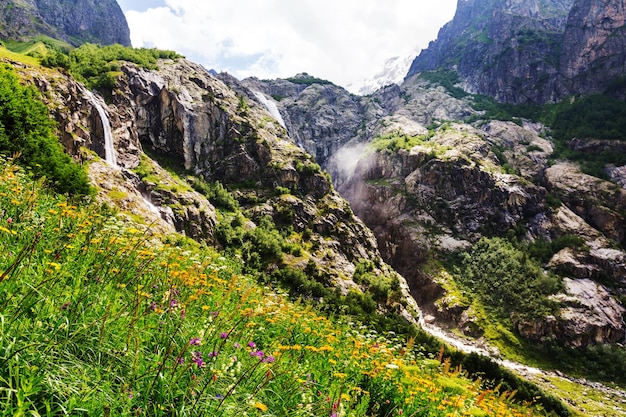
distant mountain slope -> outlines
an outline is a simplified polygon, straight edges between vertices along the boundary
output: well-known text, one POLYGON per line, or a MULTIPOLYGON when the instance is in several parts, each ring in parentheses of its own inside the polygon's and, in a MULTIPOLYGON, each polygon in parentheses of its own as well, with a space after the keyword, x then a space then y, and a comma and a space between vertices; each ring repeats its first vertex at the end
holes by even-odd
POLYGON ((75 46, 88 42, 105 45, 118 43, 130 47, 130 30, 122 10, 115 0, 104 0, 100 1, 90 0, 10 0, 4 2, 0 9, 0 38, 26 41, 41 35, 63 40, 75 46))
POLYGON ((501 102, 520 103, 543 103, 559 101, 572 94, 616 92, 620 87, 616 82, 624 73, 625 16, 623 0, 525 0, 513 2, 508 0, 460 0, 454 19, 441 29, 438 38, 414 60, 407 77, 420 72, 442 69, 456 70, 466 91, 490 96, 501 102))

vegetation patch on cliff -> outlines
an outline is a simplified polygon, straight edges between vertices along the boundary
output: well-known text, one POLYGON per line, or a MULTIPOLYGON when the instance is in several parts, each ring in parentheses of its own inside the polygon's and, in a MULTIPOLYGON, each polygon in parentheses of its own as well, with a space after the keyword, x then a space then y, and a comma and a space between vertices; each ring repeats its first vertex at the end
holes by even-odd
POLYGON ((0 153, 8 157, 16 156, 18 162, 28 167, 36 177, 46 177, 49 184, 59 192, 80 195, 89 194, 90 188, 85 170, 73 160, 65 151, 54 133, 54 121, 49 117, 47 107, 39 100, 39 92, 30 86, 22 86, 12 68, 6 65, 0 65, 0 153))

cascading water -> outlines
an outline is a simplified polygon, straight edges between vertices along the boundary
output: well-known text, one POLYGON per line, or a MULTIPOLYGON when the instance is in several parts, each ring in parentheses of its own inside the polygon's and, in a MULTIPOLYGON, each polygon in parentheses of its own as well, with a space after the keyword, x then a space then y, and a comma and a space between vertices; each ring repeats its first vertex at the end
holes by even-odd
POLYGON ((142 193, 141 192, 142 199, 143 197, 144 202, 150 211, 151 212, 159 216, 160 218, 161 214, 161 213, 157 206, 154 205, 151 200, 150 197, 142 193))
MULTIPOLYGON (((118 165, 113 141, 113 137, 110 122, 104 108, 100 103, 97 97, 91 92, 87 90, 86 94, 92 104, 96 109, 100 117, 103 128, 105 143, 105 161, 112 167, 119 170, 119 165, 118 165)), ((150 211, 160 217, 161 215, 160 210, 152 202, 150 198, 142 193, 140 194, 145 204, 150 211)))
POLYGON ((111 129, 110 122, 104 108, 96 97, 91 91, 87 91, 87 95, 93 105, 96 109, 100 117, 103 127, 104 136, 105 142, 105 159, 108 164, 115 168, 118 168, 114 145, 113 144, 113 138, 111 129))
POLYGON ((265 106, 268 111, 278 122, 282 127, 286 128, 285 123, 281 115, 275 102, 266 98, 264 94, 260 92, 254 92, 254 94, 261 103, 265 106))

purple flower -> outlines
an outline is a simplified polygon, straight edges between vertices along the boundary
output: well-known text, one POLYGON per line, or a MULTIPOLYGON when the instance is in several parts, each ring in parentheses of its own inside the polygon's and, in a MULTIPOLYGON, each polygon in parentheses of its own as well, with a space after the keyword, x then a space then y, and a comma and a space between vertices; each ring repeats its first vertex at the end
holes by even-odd
POLYGON ((172 299, 169 304, 172 308, 177 306, 178 305, 178 301, 176 299, 172 299))
POLYGON ((191 338, 189 342, 190 345, 200 345, 201 340, 199 339, 201 338, 191 338))
POLYGON ((259 357, 257 358, 262 359, 265 355, 263 351, 257 350, 255 351, 251 351, 250 354, 251 357, 259 357))
POLYGON ((177 358, 177 363, 182 365, 183 364, 185 363, 185 358, 181 357, 177 358))
POLYGON ((255 343, 251 341, 251 342, 248 343, 248 346, 251 348, 255 348, 256 346, 256 344, 255 343))
POLYGON ((185 317, 185 309, 182 309, 180 315, 181 319, 184 319, 185 317))
POLYGON ((221 332, 220 334, 220 338, 222 339, 226 339, 228 337, 228 333, 226 332, 221 332))
POLYGON ((212 351, 214 352, 209 352, 208 355, 209 358, 213 357, 217 357, 219 352, 217 351, 212 351))
POLYGON ((153 311, 154 311, 157 309, 157 305, 156 302, 152 302, 150 305, 150 309, 153 311))
POLYGON ((275 359, 274 357, 270 355, 271 356, 267 356, 262 359, 262 362, 268 363, 272 363, 276 360, 275 359))
POLYGON ((198 368, 204 367, 205 364, 202 358, 202 352, 199 352, 197 351, 192 353, 192 361, 196 364, 198 368))
POLYGON ((241 347, 241 344, 237 342, 236 341, 233 345, 234 347, 238 349, 239 348, 241 347))

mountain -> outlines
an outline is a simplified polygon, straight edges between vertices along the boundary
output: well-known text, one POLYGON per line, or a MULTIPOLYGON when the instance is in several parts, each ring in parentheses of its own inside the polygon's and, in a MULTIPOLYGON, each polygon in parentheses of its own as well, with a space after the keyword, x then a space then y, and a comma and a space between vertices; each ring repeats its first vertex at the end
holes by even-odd
POLYGON ((24 41, 31 40, 39 36, 44 36, 63 41, 75 46, 88 42, 105 45, 118 43, 130 47, 130 31, 124 15, 120 7, 115 0, 96 1, 92 0, 65 1, 51 0, 26 0, 22 1, 5 1, 0 11, 0 38, 24 41))
POLYGON ((437 39, 412 62, 408 77, 420 72, 445 69, 456 71, 463 87, 468 92, 490 96, 501 102, 516 103, 544 103, 558 101, 575 94, 602 93, 609 89, 614 91, 623 72, 624 14, 622 1, 526 0, 513 2, 502 0, 464 0, 459 2, 454 19, 442 28, 437 39))
POLYGON ((359 82, 354 86, 348 84, 347 89, 361 95, 368 95, 383 87, 393 84, 400 84, 403 80, 415 56, 414 54, 410 54, 403 56, 399 56, 387 59, 381 68, 374 74, 370 77, 359 82))
POLYGON ((307 84, 297 80, 242 80, 243 85, 274 97, 290 136, 328 170, 337 189, 376 236, 383 259, 403 275, 427 320, 480 341, 488 340, 504 351, 528 352, 535 349, 551 358, 554 344, 582 356, 563 367, 602 362, 592 352, 600 350, 623 356, 622 343, 626 334, 624 299, 626 294, 625 207, 623 135, 608 127, 623 119, 624 102, 620 100, 620 81, 625 73, 620 67, 620 9, 571 1, 461 1, 454 20, 442 28, 438 39, 418 56, 403 84, 386 86, 365 97, 353 95, 340 87, 308 77, 307 84), (476 93, 510 103, 535 103, 535 107, 502 105, 476 93), (597 68, 605 68, 609 76, 601 78, 597 68), (505 333, 494 323, 505 323, 505 333), (540 106, 557 101, 559 106, 540 106), (560 102, 574 93, 579 96, 560 102))
MULTIPOLYGON (((105 80, 91 67, 50 60, 47 65, 68 64, 60 71, 18 61, 13 54, 4 60, 24 83, 36 87, 57 124, 56 132, 66 151, 87 168, 97 203, 120 210, 120 218, 144 224, 149 244, 153 234, 180 234, 164 240, 167 247, 183 247, 183 235, 225 255, 262 285, 280 286, 331 315, 346 315, 384 332, 400 333, 429 354, 434 352, 423 334, 404 333, 420 322, 424 328, 438 327, 497 358, 514 358, 625 386, 626 198, 622 139, 611 132, 621 130, 619 122, 602 134, 597 126, 583 135, 567 133, 601 114, 621 114, 620 96, 576 97, 545 108, 506 106, 473 93, 482 92, 505 102, 550 102, 595 78, 601 61, 613 70, 620 40, 617 13, 609 22, 606 9, 575 2, 539 1, 461 1, 455 19, 440 31, 440 38, 417 58, 403 83, 387 85, 366 96, 357 96, 334 84, 304 73, 280 80, 236 79, 226 74, 217 75, 174 54, 142 50, 116 57, 98 55, 106 48, 83 48, 77 59, 107 63, 105 80), (579 31, 578 21, 602 16, 606 30, 579 31), (96 96, 75 79, 82 79, 99 90, 96 96), (565 42, 580 48, 566 51, 552 48, 565 42), (538 62, 531 75, 522 71, 529 62, 538 62), (545 53, 559 59, 544 61, 537 59, 545 53), (561 72, 561 60, 572 72, 561 72)), ((283 340, 305 351, 306 340, 292 334, 283 340)), ((470 355, 469 364, 482 373, 490 366, 470 355)), ((381 394, 374 407, 386 416, 385 398, 397 394, 381 394)), ((585 407, 583 399, 564 396, 574 407, 585 407)), ((621 117, 601 116, 606 124, 621 117)), ((395 361, 379 368, 395 370, 395 361)), ((524 387, 518 394, 534 398, 524 387)), ((452 362, 442 363, 446 375, 452 362)))

